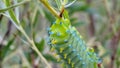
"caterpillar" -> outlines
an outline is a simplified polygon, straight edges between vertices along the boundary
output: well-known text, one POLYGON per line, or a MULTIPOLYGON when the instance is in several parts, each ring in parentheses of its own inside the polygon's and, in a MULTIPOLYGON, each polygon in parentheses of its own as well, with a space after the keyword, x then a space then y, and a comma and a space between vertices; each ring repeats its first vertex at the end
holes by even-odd
POLYGON ((59 19, 57 19, 48 30, 49 36, 49 44, 54 47, 57 51, 57 52, 64 61, 68 67, 69 68, 98 68, 97 66, 98 58, 94 52, 94 50, 86 47, 86 45, 83 39, 82 40, 82 36, 79 33, 70 23, 69 19, 63 18, 59 19))

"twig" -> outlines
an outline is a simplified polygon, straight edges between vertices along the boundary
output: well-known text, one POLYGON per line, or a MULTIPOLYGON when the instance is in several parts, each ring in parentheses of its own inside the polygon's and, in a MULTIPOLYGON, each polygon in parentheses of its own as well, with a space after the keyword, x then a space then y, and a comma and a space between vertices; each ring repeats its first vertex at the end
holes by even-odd
POLYGON ((30 1, 31 0, 28 0, 21 2, 15 5, 13 5, 3 9, 0 9, 0 12, 4 12, 9 9, 17 7, 30 1))
MULTIPOLYGON (((12 24, 10 20, 9 19, 8 26, 7 30, 3 38, 0 42, 0 54, 2 52, 3 44, 4 40, 8 37, 9 37, 11 29, 12 24)), ((1 65, 3 57, 0 55, 0 68, 1 68, 1 65)))
MULTIPOLYGON (((108 4, 107 5, 107 0, 103 0, 103 3, 106 10, 107 15, 109 19, 112 20, 111 15, 109 11, 108 4)), ((110 22, 111 22, 112 21, 110 21, 110 22)))
MULTIPOLYGON (((27 40, 31 45, 31 47, 38 55, 43 63, 46 64, 47 68, 51 68, 51 67, 47 61, 42 55, 41 52, 40 53, 36 46, 33 40, 30 39, 30 38, 25 31, 20 23, 20 22, 16 17, 14 13, 11 9, 8 10, 10 17, 7 18, 9 18, 14 21, 13 22, 13 23, 19 31, 24 35, 27 40), (16 25, 16 23, 17 23, 17 24, 16 25), (17 27, 18 27, 19 28, 17 28, 17 27)), ((9 0, 5 0, 5 3, 8 8, 10 5, 10 1, 9 0)))
POLYGON ((108 17, 110 23, 108 25, 109 30, 112 30, 113 33, 116 34, 116 31, 113 25, 115 22, 115 15, 112 13, 110 13, 108 5, 107 0, 103 0, 103 3, 106 9, 106 13, 108 17))
POLYGON ((118 44, 120 40, 120 28, 118 32, 118 33, 112 37, 111 42, 111 43, 110 47, 112 51, 111 58, 110 67, 108 68, 114 68, 114 66, 113 66, 115 58, 118 45, 118 44))
MULTIPOLYGON (((95 24, 93 15, 94 14, 90 13, 88 15, 90 21, 89 25, 88 29, 89 27, 89 31, 90 37, 93 37, 95 34, 95 28, 94 24, 95 24)), ((90 0, 86 0, 87 4, 90 5, 92 1, 90 0)))
POLYGON ((10 20, 9 19, 8 26, 7 30, 1 42, 0 41, 0 45, 2 45, 4 40, 6 39, 4 38, 7 38, 9 36, 11 29, 12 24, 10 20))
POLYGON ((115 28, 114 27, 114 23, 116 22, 115 18, 115 14, 116 4, 115 5, 116 1, 117 0, 112 0, 112 2, 113 4, 111 13, 110 14, 109 8, 107 2, 107 0, 103 0, 103 2, 107 12, 106 12, 109 19, 110 24, 109 22, 108 26, 109 25, 108 27, 110 32, 112 31, 114 33, 110 43, 110 49, 112 50, 111 59, 110 65, 107 67, 111 68, 114 68, 114 62, 116 54, 116 50, 118 46, 118 43, 120 39, 120 31, 116 32, 115 28), (109 66, 110 66, 111 67, 109 67, 109 66))
POLYGON ((60 18, 58 14, 55 9, 54 10, 48 2, 48 0, 40 0, 38 1, 42 2, 45 6, 55 17, 60 18))
POLYGON ((30 54, 32 62, 32 64, 33 68, 38 68, 38 65, 35 64, 35 57, 33 49, 32 52, 30 54))
POLYGON ((2 13, 1 15, 0 13, 0 23, 3 17, 2 13))
POLYGON ((31 48, 38 54, 42 61, 46 64, 48 68, 52 68, 51 67, 47 61, 42 55, 41 52, 40 53, 36 46, 33 40, 30 39, 20 24, 20 29, 19 29, 26 38, 31 45, 32 45, 31 48))
POLYGON ((93 14, 90 13, 89 16, 90 21, 89 28, 89 32, 91 37, 93 37, 95 34, 95 28, 94 23, 95 25, 93 14))
POLYGON ((113 5, 112 9, 115 11, 117 7, 117 0, 112 0, 113 5))

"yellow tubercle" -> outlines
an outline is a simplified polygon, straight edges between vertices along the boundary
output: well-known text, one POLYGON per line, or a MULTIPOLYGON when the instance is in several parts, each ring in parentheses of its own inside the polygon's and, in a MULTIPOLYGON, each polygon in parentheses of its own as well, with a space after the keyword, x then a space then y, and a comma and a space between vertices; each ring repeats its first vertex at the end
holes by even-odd
POLYGON ((60 48, 60 53, 62 53, 64 49, 65 48, 60 48))
POLYGON ((64 54, 64 59, 68 58, 67 57, 67 54, 64 54))
POLYGON ((51 42, 52 44, 56 44, 57 42, 58 41, 53 39, 51 42))
POLYGON ((61 58, 59 58, 58 57, 57 62, 60 62, 61 60, 61 58))
POLYGON ((72 63, 71 62, 71 59, 69 57, 68 59, 68 64, 72 63))
POLYGON ((55 53, 55 54, 52 55, 56 57, 57 55, 59 55, 55 53))
POLYGON ((71 64, 72 68, 74 68, 74 63, 71 64))
POLYGON ((53 47, 49 50, 52 52, 56 49, 53 47))
POLYGON ((94 52, 94 49, 92 48, 88 48, 89 52, 94 52))

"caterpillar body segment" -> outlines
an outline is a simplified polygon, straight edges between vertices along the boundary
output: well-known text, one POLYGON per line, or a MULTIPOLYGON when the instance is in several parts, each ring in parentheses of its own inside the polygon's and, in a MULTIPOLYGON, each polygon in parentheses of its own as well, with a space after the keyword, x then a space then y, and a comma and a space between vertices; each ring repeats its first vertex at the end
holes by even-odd
POLYGON ((97 58, 95 53, 87 48, 85 43, 84 41, 78 32, 75 28, 71 26, 70 21, 67 19, 57 19, 53 25, 51 27, 49 31, 50 38, 49 41, 50 42, 52 46, 54 46, 57 51, 57 52, 60 56, 65 62, 68 66, 68 68, 97 68, 97 66, 98 58, 97 58))

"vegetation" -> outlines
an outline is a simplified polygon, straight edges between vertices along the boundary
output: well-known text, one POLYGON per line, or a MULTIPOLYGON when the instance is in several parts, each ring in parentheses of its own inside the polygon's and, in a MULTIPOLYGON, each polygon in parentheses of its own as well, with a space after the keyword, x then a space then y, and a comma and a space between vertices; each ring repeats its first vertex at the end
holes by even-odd
MULTIPOLYGON (((97 62, 98 68, 119 68, 120 66, 120 37, 120 9, 119 5, 120 1, 118 0, 0 0, 0 68, 66 68, 67 65, 62 62, 64 61, 60 60, 60 55, 56 55, 56 51, 47 44, 48 40, 47 42, 49 36, 47 31, 48 29, 52 24, 57 19, 61 18, 61 14, 62 14, 68 11, 68 14, 68 15, 63 15, 67 19, 69 15, 69 18, 71 22, 71 25, 75 27, 80 34, 87 45, 87 47, 91 48, 94 48, 94 50, 99 57, 98 64, 97 62), (66 9, 65 12, 61 10, 66 9)), ((91 66, 87 66, 88 68, 91 66)), ((93 53, 92 49, 91 50, 93 53)))

